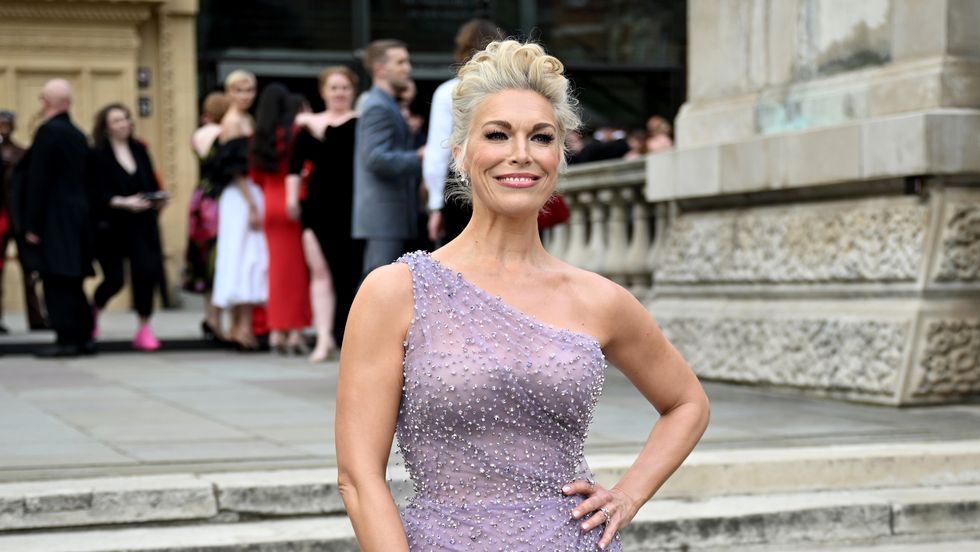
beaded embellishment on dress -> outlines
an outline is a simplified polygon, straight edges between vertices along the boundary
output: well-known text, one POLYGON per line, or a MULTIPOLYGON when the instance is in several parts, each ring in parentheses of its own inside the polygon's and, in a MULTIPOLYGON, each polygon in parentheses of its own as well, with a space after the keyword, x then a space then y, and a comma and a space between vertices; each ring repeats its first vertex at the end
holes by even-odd
MULTIPOLYGON (((584 459, 584 442, 603 383, 605 360, 599 344, 588 335, 550 326, 504 303, 421 251, 403 256, 397 261, 408 265, 412 274, 415 308, 405 344, 404 381, 396 431, 399 452, 412 479, 415 495, 401 513, 411 551, 531 551, 564 552, 596 550, 604 525, 583 534, 579 521, 570 518, 570 511, 585 497, 562 495, 561 485, 593 476, 584 459)), ((616 540, 606 550, 622 550, 616 540)))

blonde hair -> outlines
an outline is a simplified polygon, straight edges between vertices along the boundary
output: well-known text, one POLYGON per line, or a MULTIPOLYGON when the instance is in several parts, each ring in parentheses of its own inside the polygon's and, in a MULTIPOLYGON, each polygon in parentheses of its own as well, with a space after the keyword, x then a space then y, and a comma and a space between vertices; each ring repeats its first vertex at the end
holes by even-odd
POLYGON ((246 70, 237 69, 227 75, 224 81, 224 85, 226 92, 231 90, 231 88, 240 83, 246 82, 254 86, 257 86, 257 80, 254 74, 246 70))
MULTIPOLYGON (((476 52, 458 71, 459 82, 453 90, 452 99, 453 126, 450 137, 450 146, 459 148, 457 155, 460 163, 464 159, 473 116, 478 105, 489 96, 505 90, 528 90, 536 92, 549 101, 554 109, 557 127, 557 139, 561 149, 560 169, 564 170, 567 165, 565 139, 568 133, 579 128, 581 121, 578 112, 578 102, 573 96, 569 80, 565 77, 563 64, 555 57, 547 54, 540 45, 533 43, 523 43, 513 40, 491 41, 484 50, 476 52)), ((455 182, 448 193, 451 198, 470 203, 470 191, 457 161, 453 158, 451 166, 455 182)))

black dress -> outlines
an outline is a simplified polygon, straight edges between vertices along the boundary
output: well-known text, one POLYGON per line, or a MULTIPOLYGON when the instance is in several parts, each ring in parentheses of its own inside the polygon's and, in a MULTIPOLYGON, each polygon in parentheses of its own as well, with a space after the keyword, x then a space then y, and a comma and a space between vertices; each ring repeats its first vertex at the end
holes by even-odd
POLYGON ((352 238, 353 178, 354 149, 356 118, 352 118, 340 126, 327 128, 323 140, 317 139, 305 129, 298 134, 290 163, 289 174, 301 174, 307 162, 312 163, 312 171, 309 177, 306 199, 301 204, 301 220, 303 227, 313 231, 329 266, 336 295, 336 306, 334 334, 337 343, 341 344, 348 314, 361 277, 364 241, 352 238))

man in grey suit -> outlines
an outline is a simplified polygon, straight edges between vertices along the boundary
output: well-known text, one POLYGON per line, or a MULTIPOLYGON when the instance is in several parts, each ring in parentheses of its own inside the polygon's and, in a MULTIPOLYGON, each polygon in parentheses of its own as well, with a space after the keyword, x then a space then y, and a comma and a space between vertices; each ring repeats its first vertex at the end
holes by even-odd
POLYGON ((372 76, 372 86, 362 101, 357 125, 354 176, 354 188, 353 237, 366 240, 363 267, 364 276, 377 267, 391 263, 404 253, 407 240, 414 239, 417 233, 417 210, 418 202, 417 181, 425 146, 415 150, 411 149, 411 134, 396 102, 396 94, 407 87, 412 72, 406 45, 398 40, 377 40, 368 45, 363 63, 372 76))

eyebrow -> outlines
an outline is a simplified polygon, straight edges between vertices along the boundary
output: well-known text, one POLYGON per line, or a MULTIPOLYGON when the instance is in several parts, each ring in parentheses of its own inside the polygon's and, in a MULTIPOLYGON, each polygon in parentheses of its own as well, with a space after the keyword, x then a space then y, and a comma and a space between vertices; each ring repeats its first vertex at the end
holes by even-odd
MULTIPOLYGON (((486 122, 483 126, 485 127, 490 125, 494 125, 502 127, 508 130, 512 130, 512 126, 509 122, 501 120, 494 120, 486 122)), ((532 132, 539 130, 543 128, 547 128, 556 129, 555 125, 545 122, 541 122, 536 124, 532 128, 532 132)))

